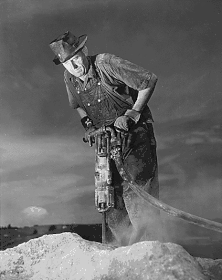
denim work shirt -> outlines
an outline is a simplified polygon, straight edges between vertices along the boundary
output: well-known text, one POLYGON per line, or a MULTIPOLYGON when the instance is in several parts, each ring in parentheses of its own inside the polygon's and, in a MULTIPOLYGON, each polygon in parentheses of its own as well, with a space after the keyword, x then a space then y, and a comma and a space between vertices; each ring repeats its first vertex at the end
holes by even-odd
MULTIPOLYGON (((139 66, 121 58, 111 54, 106 53, 104 54, 100 54, 93 56, 88 56, 89 64, 89 70, 85 82, 82 81, 65 70, 64 75, 64 80, 66 85, 70 106, 74 109, 80 107, 85 110, 89 118, 91 118, 95 127, 98 128, 104 125, 111 125, 116 119, 118 117, 124 114, 126 110, 132 108, 132 107, 136 100, 138 95, 138 91, 145 89, 149 86, 149 82, 151 78, 152 73, 139 66)), ((152 114, 148 106, 146 106, 141 115, 142 119, 147 122, 153 122, 152 114)))

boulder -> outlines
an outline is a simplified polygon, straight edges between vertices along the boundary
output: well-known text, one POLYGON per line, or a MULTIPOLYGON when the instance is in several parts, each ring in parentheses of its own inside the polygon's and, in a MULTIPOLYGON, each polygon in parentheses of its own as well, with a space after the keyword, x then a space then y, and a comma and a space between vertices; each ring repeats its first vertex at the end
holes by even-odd
POLYGON ((207 259, 193 258, 182 246, 172 243, 162 243, 158 241, 144 241, 128 246, 119 248, 95 242, 85 240, 78 235, 73 233, 66 232, 61 234, 45 235, 39 238, 33 239, 16 247, 5 250, 0 252, 0 279, 39 280, 116 280, 124 279, 137 280, 149 279, 156 280, 204 280, 209 279, 218 280, 222 280, 222 260, 215 261, 207 259))

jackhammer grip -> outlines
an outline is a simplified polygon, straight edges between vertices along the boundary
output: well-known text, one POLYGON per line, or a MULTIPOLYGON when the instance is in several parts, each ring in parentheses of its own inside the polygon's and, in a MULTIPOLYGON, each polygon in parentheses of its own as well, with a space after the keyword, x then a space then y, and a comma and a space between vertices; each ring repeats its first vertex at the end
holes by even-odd
POLYGON ((115 129, 109 126, 105 127, 107 126, 103 126, 90 133, 90 136, 94 136, 94 137, 100 134, 106 133, 105 134, 109 132, 110 133, 112 138, 114 137, 115 139, 116 135, 115 129))

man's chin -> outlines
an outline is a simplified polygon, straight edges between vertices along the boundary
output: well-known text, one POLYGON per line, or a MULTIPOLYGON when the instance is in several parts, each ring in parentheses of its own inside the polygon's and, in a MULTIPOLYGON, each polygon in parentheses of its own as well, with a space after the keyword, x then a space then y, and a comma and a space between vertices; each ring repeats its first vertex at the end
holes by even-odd
POLYGON ((82 77, 83 76, 85 75, 81 72, 83 71, 80 72, 76 72, 70 73, 73 75, 78 78, 82 77))

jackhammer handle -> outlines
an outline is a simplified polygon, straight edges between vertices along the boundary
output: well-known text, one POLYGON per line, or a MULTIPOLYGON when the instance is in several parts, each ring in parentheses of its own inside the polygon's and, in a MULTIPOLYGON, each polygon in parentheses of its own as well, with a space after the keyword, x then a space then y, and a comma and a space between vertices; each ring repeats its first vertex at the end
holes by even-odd
POLYGON ((106 133, 107 131, 106 132, 106 128, 107 127, 103 126, 94 131, 90 133, 90 137, 91 135, 93 137, 94 135, 94 137, 100 134, 106 133))
POLYGON ((115 129, 109 126, 105 127, 107 126, 104 126, 100 127, 100 128, 96 130, 91 133, 90 132, 90 136, 94 136, 94 137, 100 134, 107 133, 109 132, 111 135, 111 139, 114 141, 116 141, 117 137, 115 129))
MULTIPOLYGON (((91 139, 91 138, 104 133, 110 132, 111 136, 111 137, 114 141, 116 138, 116 133, 115 129, 108 126, 106 127, 107 126, 103 126, 101 127, 96 130, 92 132, 91 132, 89 136, 90 136, 89 139, 91 139)), ((86 143, 90 141, 84 137, 83 140, 84 143, 86 143)), ((92 143, 92 142, 91 140, 90 147, 92 143)))
MULTIPOLYGON (((90 137, 88 138, 95 137, 97 135, 101 134, 105 132, 106 132, 106 126, 105 128, 104 126, 94 131, 89 134, 90 137)), ((89 141, 87 138, 83 137, 83 141, 84 143, 88 143, 89 141)))

